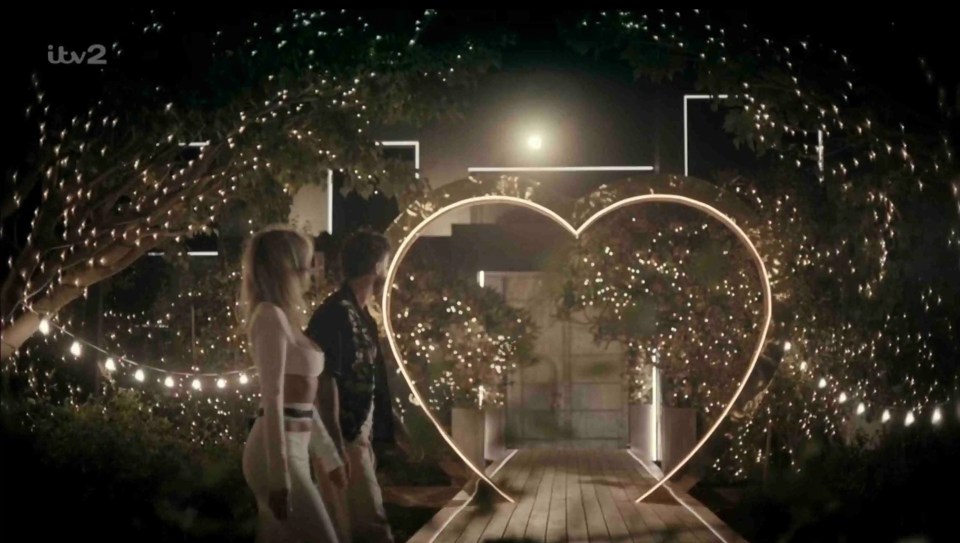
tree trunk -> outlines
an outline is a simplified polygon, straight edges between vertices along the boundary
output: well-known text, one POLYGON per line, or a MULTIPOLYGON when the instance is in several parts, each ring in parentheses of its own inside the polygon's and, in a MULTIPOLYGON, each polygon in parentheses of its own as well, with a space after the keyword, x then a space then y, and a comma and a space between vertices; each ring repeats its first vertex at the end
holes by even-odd
POLYGON ((85 289, 113 276, 128 267, 159 243, 159 240, 144 241, 137 247, 131 247, 118 243, 102 256, 109 264, 80 270, 73 277, 67 276, 65 281, 44 297, 33 300, 31 304, 35 311, 26 310, 15 317, 9 325, 4 327, 0 336, 2 340, 2 349, 0 349, 0 362, 10 359, 29 338, 38 330, 41 318, 39 314, 54 315, 61 311, 66 305, 82 295, 85 289))
MULTIPOLYGON (((6 361, 38 330, 40 322, 40 316, 36 313, 29 311, 25 311, 15 318, 9 326, 4 327, 2 334, 2 349, 0 349, 0 360, 6 361)), ((42 308, 45 313, 54 314, 58 312, 64 307, 82 294, 82 289, 74 287, 65 287, 56 291, 52 296, 41 299, 36 302, 35 307, 42 308)))

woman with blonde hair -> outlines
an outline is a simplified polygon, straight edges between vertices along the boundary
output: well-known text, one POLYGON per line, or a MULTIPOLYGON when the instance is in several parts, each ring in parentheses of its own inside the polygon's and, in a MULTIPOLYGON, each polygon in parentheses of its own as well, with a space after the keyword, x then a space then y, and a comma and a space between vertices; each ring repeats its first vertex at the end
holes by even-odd
POLYGON ((313 267, 313 242, 303 235, 286 227, 274 226, 257 233, 249 241, 243 254, 241 300, 249 341, 260 380, 261 406, 246 443, 243 458, 243 473, 258 502, 258 541, 293 541, 329 543, 337 541, 333 525, 319 493, 311 478, 311 452, 320 458, 313 465, 323 468, 318 477, 329 476, 336 486, 346 486, 346 476, 337 449, 314 408, 318 378, 324 367, 324 354, 301 332, 304 295, 317 268, 313 267))

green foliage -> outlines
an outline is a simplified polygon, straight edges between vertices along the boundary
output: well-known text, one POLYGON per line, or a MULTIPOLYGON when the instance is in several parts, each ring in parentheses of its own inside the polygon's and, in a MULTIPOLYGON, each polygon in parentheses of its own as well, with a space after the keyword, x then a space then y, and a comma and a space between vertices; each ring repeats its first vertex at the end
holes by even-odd
POLYGON ((496 290, 479 287, 474 279, 460 277, 436 264, 436 260, 415 253, 405 259, 398 273, 398 288, 394 295, 394 327, 402 355, 432 409, 439 411, 454 406, 479 406, 479 386, 484 386, 484 404, 503 404, 505 387, 511 372, 536 360, 534 349, 538 329, 526 311, 510 306, 496 290))
POLYGON ((955 536, 953 502, 937 495, 938 489, 948 489, 960 479, 955 460, 960 442, 960 428, 954 423, 934 430, 927 428, 893 429, 876 448, 864 450, 860 445, 842 446, 811 439, 799 453, 797 469, 773 469, 766 484, 749 487, 742 502, 728 514, 728 521, 750 541, 902 541, 911 540, 935 542, 952 540, 955 536))
POLYGON ((133 392, 123 392, 75 405, 58 405, 44 400, 3 404, 3 433, 10 458, 4 477, 5 494, 18 497, 10 502, 8 522, 41 537, 66 526, 88 526, 101 537, 157 541, 239 541, 251 537, 255 510, 254 500, 240 472, 242 444, 223 442, 201 448, 185 438, 172 421, 154 413, 133 392), (56 523, 44 522, 50 511, 57 511, 56 523))

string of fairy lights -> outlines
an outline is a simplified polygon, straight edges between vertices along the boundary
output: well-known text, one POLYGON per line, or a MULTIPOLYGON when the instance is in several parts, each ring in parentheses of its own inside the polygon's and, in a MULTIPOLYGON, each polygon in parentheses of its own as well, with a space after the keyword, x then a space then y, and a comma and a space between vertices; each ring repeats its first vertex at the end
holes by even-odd
MULTIPOLYGON (((889 127, 854 108, 857 71, 848 54, 805 41, 787 44, 760 36, 755 56, 790 75, 780 95, 772 95, 756 82, 739 81, 736 95, 722 103, 741 109, 751 119, 754 141, 797 169, 814 160, 824 173, 817 179, 824 187, 836 185, 851 202, 850 209, 872 221, 870 235, 846 236, 826 243, 805 237, 793 240, 770 235, 763 236, 772 259, 771 282, 784 293, 804 274, 822 273, 851 286, 865 300, 877 300, 888 279, 891 252, 900 239, 901 212, 910 199, 928 194, 943 168, 953 162, 953 152, 945 135, 937 148, 917 145, 904 125, 889 127), (818 53, 850 75, 834 96, 807 85, 802 62, 818 53), (883 167, 891 181, 863 189, 855 175, 883 167), (825 153, 817 135, 822 133, 826 147, 844 141, 842 154, 825 153)), ((127 209, 160 211, 129 227, 101 228, 85 219, 84 206, 92 204, 92 193, 79 165, 86 155, 109 157, 107 147, 68 145, 68 138, 92 135, 96 130, 116 127, 120 119, 91 110, 57 133, 41 121, 38 143, 51 151, 51 167, 46 172, 42 203, 62 199, 63 244, 8 259, 7 268, 23 277, 23 309, 40 315, 40 333, 68 340, 67 355, 78 359, 90 351, 97 353, 108 373, 129 375, 135 384, 201 393, 249 390, 256 373, 249 367, 221 372, 177 371, 138 362, 114 349, 89 342, 29 304, 64 285, 83 287, 72 271, 109 263, 100 254, 116 242, 138 247, 165 238, 178 240, 205 230, 224 203, 239 192, 247 175, 275 167, 256 150, 242 151, 231 165, 212 174, 215 190, 194 197, 189 169, 216 151, 216 145, 202 148, 197 158, 184 164, 162 159, 162 149, 120 162, 139 181, 127 209), (182 221, 165 206, 180 201, 190 201, 188 225, 174 229, 182 221)), ((843 431, 842 421, 851 417, 912 425, 925 421, 934 426, 942 424, 959 384, 905 376, 899 398, 886 391, 884 364, 894 356, 910 355, 916 376, 936 370, 937 354, 934 341, 938 334, 955 337, 952 322, 921 330, 906 311, 890 311, 879 329, 863 332, 852 319, 818 313, 815 306, 784 334, 792 340, 779 371, 808 396, 815 409, 785 398, 786 406, 803 410, 797 423, 807 438, 822 431, 837 435, 843 431), (830 332, 822 331, 829 318, 830 332)), ((696 9, 691 24, 685 14, 660 10, 649 15, 610 10, 582 20, 582 28, 610 29, 628 37, 638 35, 659 45, 687 52, 707 65, 722 67, 736 64, 735 40, 757 38, 750 26, 732 30, 703 19, 696 9), (696 26, 697 40, 685 34, 696 26)), ((240 113, 241 127, 223 143, 233 149, 245 133, 283 116, 296 116, 306 104, 322 100, 356 121, 358 135, 371 125, 371 113, 362 99, 364 84, 376 80, 376 71, 346 79, 320 74, 310 94, 299 95, 279 86, 263 108, 240 113)), ((736 185, 733 190, 770 219, 765 233, 790 231, 814 220, 789 193, 768 195, 750 185, 736 185)), ((371 33, 363 17, 335 29, 318 27, 328 13, 297 11, 292 23, 262 30, 263 47, 286 48, 285 32, 315 28, 318 39, 348 38, 371 33)), ((317 132, 295 129, 287 135, 332 164, 338 159, 338 149, 317 132)), ((747 419, 744 432, 735 438, 735 473, 744 473, 744 461, 758 458, 747 442, 764 426, 756 417, 747 419)), ((946 296, 932 285, 908 295, 933 321, 946 296)), ((641 268, 653 269, 676 282, 684 277, 677 264, 637 257, 626 272, 637 277, 641 268)), ((631 303, 600 274, 583 285, 598 287, 596 294, 621 312, 631 303)), ((710 344, 721 364, 736 359, 735 329, 710 344)), ((449 398, 463 383, 449 371, 430 384, 432 396, 449 398)), ((745 276, 738 282, 723 284, 723 292, 749 302, 753 293, 745 276)), ((421 322, 408 333, 416 348, 411 354, 428 360, 434 350, 414 338, 429 331, 421 322)), ((953 227, 945 235, 947 249, 960 253, 960 229, 953 227)), ((417 23, 409 45, 414 46, 434 11, 428 9, 417 23)), ((243 352, 237 337, 203 338, 206 345, 231 345, 243 352)), ((37 99, 27 114, 44 112, 49 106, 36 81, 37 99)), ((469 393, 496 403, 496 393, 480 389, 467 379, 469 393)), ((445 83, 455 67, 451 66, 422 74, 445 83)), ((374 179, 374 172, 348 167, 343 172, 358 179, 374 179)), ((506 353, 484 363, 512 372, 506 353)), ((960 217, 960 184, 953 182, 949 188, 960 217)), ((938 81, 921 58, 926 81, 933 86, 938 81)), ((401 63, 402 51, 395 51, 385 65, 401 63)), ((456 353, 461 361, 472 365, 474 353, 456 353)), ((712 393, 706 408, 716 410, 719 393, 712 393)), ((697 325, 689 315, 675 315, 677 322, 697 325)), ((474 50, 472 45, 452 60, 455 65, 474 50)), ((162 31, 161 23, 144 26, 144 33, 162 31)), ((34 232, 41 218, 36 212, 30 227, 34 232)), ((773 417, 769 401, 761 412, 773 417)), ((472 310, 451 302, 456 312, 472 310)), ((14 191, 18 204, 26 195, 14 191)), ((153 326, 169 325, 157 318, 153 326)), ((468 320, 464 330, 475 332, 468 320)), ((680 330, 665 339, 681 337, 680 330)), ((163 113, 176 114, 172 105, 163 113)))
MULTIPOLYGON (((39 146, 49 154, 41 203, 29 227, 35 232, 48 208, 62 210, 63 242, 54 247, 33 246, 29 236, 23 253, 7 260, 7 268, 22 281, 22 298, 17 307, 4 307, 3 324, 5 331, 27 312, 38 313, 44 346, 67 340, 66 360, 97 355, 104 372, 121 387, 160 393, 141 396, 151 410, 167 413, 203 440, 229 437, 235 425, 220 423, 236 413, 250 413, 250 402, 256 400, 255 373, 241 357, 247 352, 245 342, 235 330, 213 334, 206 315, 196 351, 166 361, 161 351, 157 361, 146 365, 142 336, 170 334, 181 349, 193 335, 182 326, 184 303, 201 301, 181 294, 161 316, 105 314, 121 325, 104 336, 110 346, 87 341, 38 302, 66 287, 80 289, 85 298, 87 284, 76 273, 99 266, 124 266, 129 257, 116 258, 109 251, 120 246, 141 252, 167 239, 178 241, 210 230, 209 224, 229 201, 256 184, 258 174, 278 176, 285 166, 265 158, 270 152, 257 142, 257 130, 277 123, 300 127, 298 116, 318 111, 321 103, 337 121, 313 124, 338 128, 325 130, 295 129, 277 132, 350 180, 361 190, 378 182, 378 177, 398 174, 352 151, 363 143, 348 141, 343 129, 363 139, 372 119, 381 118, 377 108, 389 107, 396 116, 395 105, 366 100, 377 96, 384 75, 397 85, 456 88, 482 70, 489 51, 470 42, 431 55, 412 49, 436 12, 428 9, 416 21, 409 42, 377 34, 365 18, 346 12, 295 10, 292 21, 272 27, 255 23, 243 44, 253 56, 288 52, 307 61, 298 65, 296 82, 272 75, 263 81, 265 100, 237 112, 239 121, 227 120, 237 129, 224 135, 223 141, 196 145, 194 159, 178 159, 183 147, 172 134, 190 131, 177 126, 135 157, 117 152, 123 149, 84 143, 102 133, 125 126, 118 115, 102 114, 103 101, 61 128, 44 118, 52 105, 35 77, 36 102, 25 109, 28 117, 37 117, 39 146), (107 161, 102 170, 132 183, 129 201, 120 200, 118 213, 138 213, 144 220, 124 222, 122 227, 106 227, 83 218, 94 204, 100 178, 87 179, 83 174, 90 159, 107 161), (344 45, 364 51, 364 67, 355 73, 332 73, 320 51, 335 48, 350 56, 344 45), (233 152, 229 165, 212 170, 202 190, 190 170, 226 150, 233 152), (227 372, 201 371, 217 358, 222 366, 223 351, 237 353, 227 372), (292 40, 314 35, 317 50, 289 46, 292 40), (403 73, 411 55, 423 61, 424 69, 403 73), (172 213, 171 207, 182 206, 187 210, 182 216, 172 213), (216 417, 198 416, 199 409, 216 417)), ((171 101, 155 119, 137 118, 138 125, 169 125, 183 113, 171 101)), ((31 366, 24 373, 33 389, 41 394, 52 374, 31 366)), ((234 55, 238 47, 224 32, 217 32, 212 42, 222 55, 234 55)), ((5 334, 4 350, 29 359, 33 347, 9 344, 5 334)), ((14 173, 13 201, 19 206, 27 193, 14 173)), ((143 34, 159 34, 169 27, 156 21, 143 27, 143 34)), ((72 403, 80 388, 67 383, 72 403)), ((124 52, 116 43, 112 49, 118 57, 124 52)), ((283 191, 290 195, 293 187, 283 182, 283 191)), ((237 307, 226 307, 228 320, 237 307)), ((410 179, 405 166, 399 173, 410 179)), ((249 219, 249 234, 256 228, 249 219)))
MULTIPOLYGON (((280 78, 270 75, 265 83, 276 88, 259 109, 238 112, 239 124, 221 143, 202 146, 196 158, 184 161, 170 158, 181 151, 172 132, 158 142, 154 150, 146 149, 141 156, 110 156, 110 174, 138 179, 121 211, 135 211, 143 220, 127 221, 123 227, 102 228, 86 218, 89 206, 96 207, 93 188, 86 186, 80 165, 97 157, 108 159, 108 146, 72 145, 70 138, 84 138, 118 128, 120 117, 97 113, 103 102, 74 118, 56 134, 44 117, 49 109, 37 78, 33 78, 37 103, 26 107, 27 116, 38 115, 38 144, 51 152, 43 183, 51 185, 42 192, 41 208, 62 206, 63 244, 53 248, 30 250, 7 260, 8 269, 16 271, 23 283, 21 302, 42 297, 67 286, 86 288, 80 273, 86 267, 117 265, 116 261, 101 255, 117 245, 128 245, 130 258, 138 253, 132 248, 153 245, 164 239, 178 239, 208 230, 216 215, 250 175, 266 172, 277 173, 275 164, 258 156, 263 147, 259 143, 238 149, 246 135, 283 117, 291 118, 308 113, 317 101, 329 98, 333 113, 359 125, 355 132, 362 135, 372 113, 363 102, 364 92, 375 90, 380 75, 373 69, 349 78, 329 74, 312 62, 304 74, 304 92, 298 94, 282 87, 280 78), (193 183, 196 173, 227 148, 235 151, 236 160, 209 173, 206 184, 193 183), (186 202, 188 214, 176 215, 173 208, 186 202)), ((334 33, 316 27, 333 16, 328 12, 296 10, 292 21, 267 30, 254 22, 252 29, 257 36, 244 39, 254 57, 261 47, 266 51, 283 51, 287 43, 286 34, 315 32, 317 40, 336 35, 341 42, 351 42, 359 35, 375 44, 382 41, 361 15, 351 20, 345 9, 328 24, 340 25, 334 33)), ((387 174, 385 169, 369 171, 338 165, 337 137, 311 130, 293 130, 286 133, 292 141, 306 147, 330 165, 359 182, 375 183, 377 174, 387 174)), ((487 54, 471 43, 458 52, 443 53, 444 68, 412 75, 428 82, 448 83, 456 67, 487 54)), ((381 61, 387 71, 398 65, 436 11, 427 9, 415 25, 414 38, 398 50, 383 49, 381 61)), ((23 198, 14 173, 12 200, 19 205, 23 198)), ((157 21, 143 27, 143 33, 160 32, 165 26, 157 21)), ((180 114, 171 102, 163 108, 162 117, 180 114)), ((19 307, 5 308, 4 325, 8 324, 19 307)), ((37 209, 30 226, 35 231, 43 215, 37 209)), ((309 58, 314 58, 314 50, 301 52, 309 58)), ((227 44, 221 53, 232 54, 227 44)))
MULTIPOLYGON (((876 419, 885 423, 899 416, 907 427, 926 414, 931 424, 938 425, 943 419, 944 408, 952 403, 948 400, 939 403, 909 407, 895 405, 881 406, 874 405, 868 400, 869 394, 862 390, 851 390, 829 375, 810 370, 808 362, 788 355, 785 366, 814 384, 813 401, 834 401, 839 410, 846 408, 846 412, 865 419, 869 410, 876 419)), ((599 284, 599 288, 580 292, 585 308, 607 303, 616 315, 637 305, 637 300, 633 293, 617 288, 623 286, 596 268, 602 263, 583 257, 583 264, 592 272, 596 270, 596 278, 592 281, 585 280, 583 287, 599 284)), ((702 369, 703 362, 721 367, 730 367, 729 362, 743 358, 743 351, 731 342, 714 339, 705 352, 695 353, 702 369)), ((633 262, 663 275, 666 268, 671 270, 668 285, 675 291, 681 291, 676 281, 687 278, 682 268, 686 265, 685 258, 691 254, 687 247, 682 256, 668 268, 652 258, 642 258, 640 251, 633 254, 633 262)), ((708 377, 701 372, 700 395, 706 396, 703 408, 706 413, 720 410, 725 403, 726 394, 722 391, 723 386, 735 381, 737 372, 733 371, 719 383, 720 393, 712 395, 708 377)), ((602 256, 610 258, 615 267, 627 272, 629 282, 642 289, 642 294, 651 295, 650 286, 633 265, 617 258, 614 250, 607 246, 602 250, 602 256)), ((638 400, 650 386, 648 366, 637 363, 630 372, 635 396, 638 400)), ((740 298, 756 303, 755 288, 748 280, 731 286, 725 279, 715 287, 731 296, 740 290, 740 298)), ((665 346, 671 343, 676 344, 674 336, 678 331, 674 326, 663 337, 651 341, 653 352, 670 351, 665 346)), ((720 330, 721 339, 729 336, 744 337, 745 330, 732 326, 733 315, 727 315, 720 330)), ((675 313, 667 321, 688 322, 691 330, 702 328, 701 316, 690 313, 684 315, 675 313)), ((700 335, 678 343, 684 347, 704 347, 702 331, 700 335)), ((682 397, 689 400, 690 394, 675 390, 672 395, 674 405, 682 397)), ((689 310, 693 293, 688 291, 680 307, 689 310)), ((656 246, 663 236, 662 229, 652 237, 652 246, 656 246)), ((793 343, 786 341, 785 350, 789 354, 793 349, 793 343)), ((674 227, 673 233, 683 232, 683 226, 674 227)), ((630 346, 640 349, 650 349, 637 343, 630 346)), ((740 279, 750 279, 742 271, 740 279)), ((687 385, 687 378, 682 378, 681 385, 687 385)), ((707 225, 703 224, 699 231, 705 230, 707 225)), ((575 271, 572 280, 580 276, 575 271)), ((685 358, 684 363, 689 364, 690 360, 685 358)), ((622 226, 616 230, 624 231, 622 226)))
POLYGON ((102 356, 104 370, 110 374, 128 372, 137 383, 148 383, 152 378, 167 388, 177 388, 185 385, 197 392, 207 389, 206 383, 211 383, 210 389, 225 390, 230 385, 245 387, 256 374, 254 365, 243 369, 218 372, 192 372, 167 369, 139 362, 127 356, 113 353, 71 332, 65 327, 40 314, 39 332, 46 337, 52 333, 59 334, 69 339, 70 345, 67 352, 75 359, 82 357, 86 349, 92 350, 102 356))
MULTIPOLYGON (((120 365, 132 371, 135 380, 140 383, 148 382, 147 373, 155 373, 162 376, 156 380, 168 388, 175 388, 187 383, 195 391, 205 390, 204 381, 216 382, 216 388, 222 390, 232 378, 240 385, 248 384, 252 368, 221 373, 197 373, 174 371, 142 364, 123 356, 112 356, 109 352, 74 335, 61 326, 52 323, 45 318, 41 321, 40 332, 47 336, 51 331, 51 326, 73 340, 69 350, 70 354, 75 357, 81 356, 84 345, 108 357, 103 364, 108 372, 116 372, 120 365)), ((942 407, 938 405, 930 409, 907 410, 904 416, 904 425, 911 426, 923 412, 930 412, 930 422, 935 425, 943 420, 942 407)), ((867 409, 865 401, 855 402, 856 395, 840 391, 835 397, 838 404, 856 405, 856 415, 863 415, 867 409)), ((431 396, 439 398, 440 394, 433 394, 438 390, 446 388, 452 390, 460 385, 453 375, 447 375, 431 385, 431 396)), ((650 266, 662 274, 669 274, 674 280, 684 275, 675 268, 671 268, 638 257, 637 264, 650 266)), ((463 316, 464 311, 471 312, 469 306, 465 307, 459 302, 450 302, 448 310, 463 316)), ((815 378, 819 389, 836 388, 827 376, 815 378)), ((885 408, 880 416, 882 422, 888 422, 893 416, 890 411, 897 408, 885 408)), ((801 362, 798 368, 800 372, 808 372, 807 362, 801 362)), ((455 353, 468 368, 471 364, 459 353, 455 353)), ((494 395, 490 394, 487 401, 497 403, 494 395)), ((467 326, 466 333, 473 333, 469 328, 470 321, 463 322, 467 326)), ((604 253, 613 256, 612 251, 607 247, 604 253)), ((415 346, 421 347, 419 340, 415 340, 415 346)), ((418 329, 422 331, 427 329, 421 324, 418 329)), ((409 316, 408 310, 403 316, 409 316)), ((791 348, 788 342, 787 352, 791 348)), ((429 358, 429 352, 424 355, 429 358)), ((503 371, 504 365, 499 370, 503 371)))
MULTIPOLYGON (((657 301, 670 296, 680 296, 669 315, 658 315, 658 333, 651 339, 632 338, 627 341, 628 349, 636 353, 645 353, 648 361, 654 352, 662 368, 674 367, 680 375, 671 379, 680 381, 668 397, 673 403, 682 405, 691 401, 701 402, 706 414, 722 411, 731 386, 737 382, 739 361, 745 359, 747 345, 741 345, 743 339, 751 337, 749 326, 756 317, 755 310, 759 301, 755 279, 741 269, 738 282, 732 284, 726 276, 712 285, 701 285, 690 277, 691 257, 696 255, 690 246, 678 246, 659 228, 650 238, 650 245, 644 252, 628 245, 615 250, 606 245, 598 261, 584 255, 583 262, 589 269, 573 268, 573 276, 577 277, 585 271, 596 274, 595 283, 601 287, 578 292, 573 300, 588 308, 613 306, 613 318, 620 320, 632 310, 641 309, 645 305, 660 306, 657 301), (735 312, 715 298, 724 294, 734 306, 737 300, 745 309, 746 322, 735 322, 735 312), (658 248, 664 246, 673 249, 670 263, 655 255, 658 248), (712 298, 704 313, 697 301, 708 296, 712 298), (706 374, 706 367, 716 368, 716 374, 706 374), (620 251, 634 250, 632 255, 619 255, 620 251), (695 380, 697 385, 696 392, 690 390, 695 380), (695 375, 681 375, 692 371, 695 375), (645 269, 655 274, 646 274, 645 269)), ((635 357, 630 364, 631 395, 638 399, 651 389, 647 365, 635 357)), ((708 229, 707 222, 695 227, 673 226, 672 235, 683 234, 689 239, 701 238, 708 229)), ((605 229, 629 233, 629 226, 614 223, 605 229)), ((665 377, 671 377, 671 371, 663 369, 665 377)), ((724 249, 723 256, 728 257, 730 252, 724 249)), ((607 231, 597 233, 602 237, 607 231)))
MULTIPOLYGON (((504 387, 506 377, 519 368, 523 361, 519 360, 518 345, 521 341, 532 341, 530 324, 519 311, 514 322, 501 324, 501 328, 493 330, 487 328, 482 318, 484 308, 482 299, 468 290, 455 298, 442 287, 436 297, 425 293, 420 289, 426 284, 437 286, 437 277, 424 270, 417 270, 400 276, 394 291, 398 301, 394 318, 395 334, 401 349, 402 363, 411 371, 419 372, 420 378, 414 380, 426 386, 426 401, 431 408, 437 411, 452 405, 463 406, 504 405, 506 398, 504 387), (440 371, 430 367, 442 365, 440 371)), ((463 289, 464 285, 449 285, 463 289)))
MULTIPOLYGON (((726 86, 717 89, 717 94, 738 88, 737 100, 724 101, 751 117, 753 143, 772 150, 778 158, 800 170, 806 161, 817 161, 819 183, 825 187, 836 185, 848 202, 849 214, 872 219, 875 235, 839 237, 832 247, 805 237, 789 245, 786 236, 761 235, 768 254, 780 255, 772 269, 774 286, 780 283, 781 295, 797 284, 795 278, 824 271, 837 282, 852 282, 856 292, 867 300, 876 300, 886 277, 892 249, 902 237, 898 231, 907 202, 929 194, 931 185, 945 181, 938 173, 953 160, 953 152, 945 132, 935 144, 919 144, 903 124, 886 126, 859 112, 854 98, 858 71, 845 53, 804 41, 789 45, 763 37, 753 46, 758 31, 746 24, 734 30, 704 18, 698 9, 687 13, 659 10, 650 13, 606 12, 582 19, 581 26, 604 32, 622 28, 628 40, 635 35, 664 48, 683 53, 705 69, 716 68, 726 86), (850 75, 836 97, 805 82, 804 59, 824 62, 823 56, 837 62, 838 72, 850 75), (764 85, 764 81, 737 81, 739 58, 756 58, 790 75, 783 85, 764 85), (865 186, 856 174, 877 174, 886 181, 865 186), (813 134, 824 136, 814 145, 813 134), (842 148, 844 153, 831 153, 832 148, 842 148)), ((938 366, 934 339, 956 338, 952 323, 940 312, 945 296, 932 285, 915 291, 923 311, 937 327, 913 322, 906 311, 890 310, 879 329, 860 332, 861 322, 812 310, 783 333, 793 339, 793 352, 780 367, 809 401, 798 401, 786 391, 771 392, 762 413, 772 419, 770 395, 779 394, 778 401, 800 412, 799 427, 806 438, 825 432, 835 436, 843 430, 837 421, 872 414, 882 423, 900 420, 907 427, 924 418, 939 425, 957 393, 957 383, 903 376, 903 391, 896 396, 887 391, 885 362, 907 358, 916 361, 914 375, 929 375, 938 366)), ((756 186, 736 186, 736 192, 753 203, 776 223, 780 232, 790 232, 813 217, 803 217, 790 194, 761 195, 756 186)), ((743 432, 735 437, 734 468, 739 476, 745 472, 744 459, 758 460, 763 455, 762 446, 748 452, 766 428, 755 418, 748 418, 743 432)), ((955 226, 945 235, 948 251, 960 248, 955 226)), ((948 188, 960 215, 960 190, 954 180, 948 188)), ((919 63, 929 85, 938 81, 922 58, 919 63)), ((945 114, 948 110, 941 86, 939 108, 945 114)), ((901 297, 914 296, 910 290, 894 293, 901 297)), ((789 421, 780 413, 778 427, 789 421)))

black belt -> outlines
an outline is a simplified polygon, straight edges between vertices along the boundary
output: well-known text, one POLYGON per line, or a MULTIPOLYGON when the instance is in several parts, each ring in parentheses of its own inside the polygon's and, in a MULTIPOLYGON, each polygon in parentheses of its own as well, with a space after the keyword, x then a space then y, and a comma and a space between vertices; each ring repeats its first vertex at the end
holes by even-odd
MULTIPOLYGON (((283 408, 283 415, 287 417, 294 418, 313 418, 313 410, 304 410, 293 408, 283 408)), ((264 409, 260 408, 257 412, 257 417, 261 417, 264 416, 264 409)))

